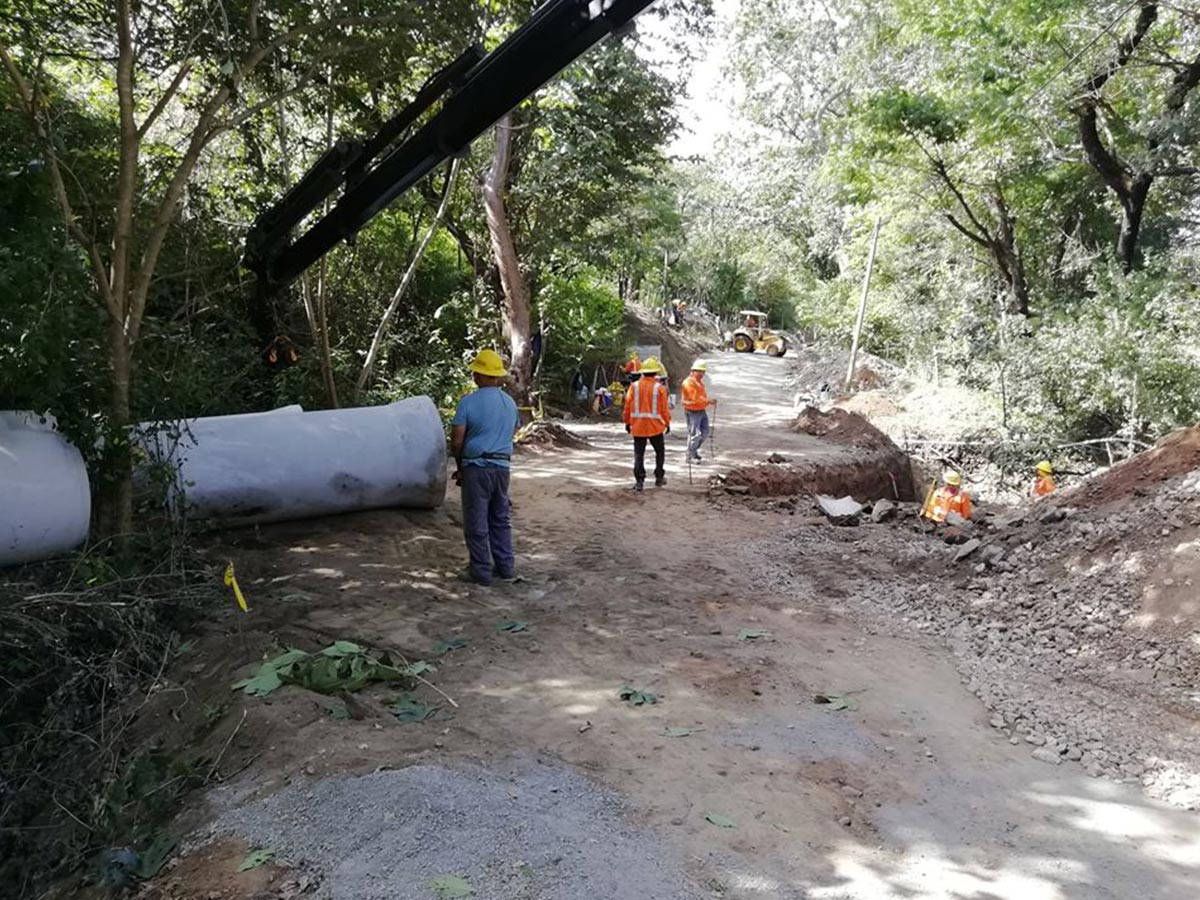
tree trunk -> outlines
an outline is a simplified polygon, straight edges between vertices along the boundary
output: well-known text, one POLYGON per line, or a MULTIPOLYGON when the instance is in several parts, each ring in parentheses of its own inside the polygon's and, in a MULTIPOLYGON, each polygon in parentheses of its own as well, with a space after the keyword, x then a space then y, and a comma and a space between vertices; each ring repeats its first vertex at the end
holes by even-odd
POLYGON ((1129 190, 1122 198, 1122 215, 1117 250, 1123 271, 1127 274, 1132 272, 1138 260, 1138 248, 1143 215, 1149 192, 1155 177, 1148 173, 1142 173, 1133 180, 1129 190))
POLYGON ((133 505, 132 460, 127 439, 131 418, 132 347, 121 321, 110 317, 108 329, 108 352, 110 365, 109 436, 108 474, 110 478, 101 491, 98 523, 101 534, 115 539, 119 548, 125 546, 133 530, 133 505))
POLYGON ((320 261, 318 270, 315 306, 316 326, 320 359, 320 368, 328 402, 331 408, 337 409, 340 405, 334 377, 327 313, 327 257, 323 256, 320 261))
POLYGON ((496 124, 496 143, 491 164, 484 181, 482 191, 492 251, 500 277, 504 301, 502 312, 503 334, 510 344, 513 391, 519 401, 528 401, 532 381, 531 300, 529 287, 521 268, 505 206, 504 197, 508 184, 512 138, 511 114, 507 114, 496 124))
POLYGON ((995 210, 997 223, 994 227, 987 217, 977 213, 950 174, 943 160, 928 154, 935 173, 954 196, 966 218, 962 221, 949 211, 943 215, 958 231, 983 248, 991 255, 997 271, 1004 282, 1010 301, 1011 312, 1029 316, 1029 296, 1028 281, 1021 254, 1017 245, 1015 232, 1016 220, 1008 208, 999 183, 992 184, 991 203, 995 210))
POLYGON ((428 247, 438 230, 452 196, 460 162, 456 159, 451 162, 447 173, 442 198, 423 238, 412 252, 408 266, 385 311, 382 315, 356 383, 356 392, 361 393, 372 377, 376 362, 389 326, 405 294, 428 247))
MULTIPOLYGON (((1122 207, 1122 217, 1118 241, 1117 253, 1125 273, 1132 271, 1137 258, 1137 247, 1146 199, 1154 179, 1153 173, 1138 172, 1117 154, 1116 148, 1107 146, 1099 132, 1099 108, 1102 103, 1101 90, 1114 75, 1127 66, 1157 19, 1158 3, 1143 1, 1132 30, 1120 40, 1115 55, 1092 72, 1082 88, 1081 99, 1072 109, 1078 121, 1081 146, 1089 163, 1101 180, 1118 198, 1122 207)), ((1169 92, 1167 105, 1177 101, 1181 103, 1188 89, 1184 86, 1179 94, 1169 92)), ((1158 143, 1151 139, 1149 149, 1152 155, 1158 143)))
MULTIPOLYGON (((334 376, 327 313, 328 264, 326 255, 322 255, 319 265, 315 306, 319 346, 321 371, 328 402, 332 408, 339 408, 339 403, 334 376)), ((333 122, 333 89, 332 64, 326 71, 328 87, 325 114, 325 132, 326 146, 332 146, 334 133, 333 122)), ((330 202, 327 198, 324 204, 324 214, 328 214, 330 202)))
POLYGON ((1029 295, 1028 282, 1021 253, 1017 245, 1015 231, 1016 221, 1009 211, 1000 187, 996 185, 993 192, 993 203, 996 209, 998 221, 997 235, 993 240, 993 251, 999 267, 1005 276, 1010 300, 1009 311, 1025 316, 1029 316, 1029 295))

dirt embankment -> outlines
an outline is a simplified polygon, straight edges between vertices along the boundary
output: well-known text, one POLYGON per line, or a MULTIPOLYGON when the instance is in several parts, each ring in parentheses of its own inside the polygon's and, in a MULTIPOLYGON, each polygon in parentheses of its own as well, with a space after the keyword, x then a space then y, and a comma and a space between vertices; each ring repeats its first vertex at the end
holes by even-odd
POLYGON ((796 462, 785 456, 776 456, 766 463, 734 469, 726 475, 725 486, 745 487, 749 495, 758 497, 815 494, 848 495, 864 502, 884 497, 894 500, 908 501, 914 498, 913 476, 910 461, 894 442, 862 417, 836 408, 825 413, 809 406, 788 427, 791 431, 823 438, 855 449, 839 464, 796 462))
POLYGON ((671 384, 677 386, 686 378, 695 359, 714 346, 716 341, 707 341, 688 330, 668 327, 650 311, 635 306, 626 306, 623 326, 633 342, 644 345, 662 345, 662 361, 667 369, 671 384))
POLYGON ((1143 494, 1164 481, 1200 468, 1200 424, 1171 433, 1162 439, 1152 448, 1114 466, 1101 475, 1062 493, 1060 502, 1078 506, 1098 506, 1125 498, 1133 494, 1143 494))

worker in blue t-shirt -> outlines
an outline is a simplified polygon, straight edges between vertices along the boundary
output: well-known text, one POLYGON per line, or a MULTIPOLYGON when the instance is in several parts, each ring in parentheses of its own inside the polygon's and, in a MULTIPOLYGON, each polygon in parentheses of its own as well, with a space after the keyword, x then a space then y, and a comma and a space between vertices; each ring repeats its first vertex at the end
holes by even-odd
POLYGON ((494 577, 511 581, 515 576, 509 496, 510 463, 515 432, 520 424, 516 403, 500 386, 508 374, 500 357, 494 350, 486 349, 479 352, 469 367, 478 388, 460 401, 452 421, 450 452, 458 464, 454 479, 462 488, 463 526, 471 565, 462 578, 483 585, 490 585, 494 577))

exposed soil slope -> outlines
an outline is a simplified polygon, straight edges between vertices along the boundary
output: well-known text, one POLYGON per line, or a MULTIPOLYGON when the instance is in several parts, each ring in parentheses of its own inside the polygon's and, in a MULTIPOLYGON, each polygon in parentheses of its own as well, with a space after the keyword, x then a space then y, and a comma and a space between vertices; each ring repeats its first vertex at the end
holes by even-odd
POLYGON ((1114 466, 1095 478, 1089 480, 1062 495, 1061 502, 1084 506, 1099 505, 1122 499, 1136 493, 1142 493, 1166 480, 1200 468, 1200 424, 1192 427, 1178 430, 1160 440, 1154 448, 1139 454, 1114 466))

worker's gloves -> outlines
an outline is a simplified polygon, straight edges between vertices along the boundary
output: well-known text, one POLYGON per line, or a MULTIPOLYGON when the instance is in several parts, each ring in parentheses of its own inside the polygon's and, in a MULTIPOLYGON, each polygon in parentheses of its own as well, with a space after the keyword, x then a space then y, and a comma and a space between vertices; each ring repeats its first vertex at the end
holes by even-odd
POLYGON ((631 426, 628 424, 624 425, 626 433, 631 433, 631 426))
POLYGON ((457 469, 453 473, 452 477, 455 484, 461 486, 462 480, 462 474, 461 470, 457 469))
POLYGON ((668 424, 665 429, 664 434, 669 434, 671 430, 670 426, 668 424))

